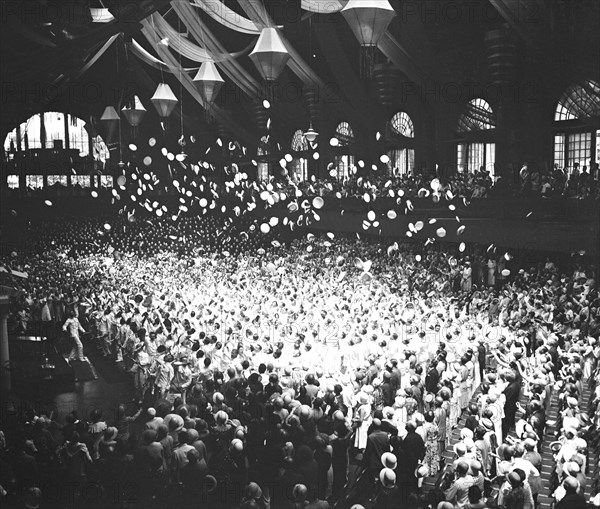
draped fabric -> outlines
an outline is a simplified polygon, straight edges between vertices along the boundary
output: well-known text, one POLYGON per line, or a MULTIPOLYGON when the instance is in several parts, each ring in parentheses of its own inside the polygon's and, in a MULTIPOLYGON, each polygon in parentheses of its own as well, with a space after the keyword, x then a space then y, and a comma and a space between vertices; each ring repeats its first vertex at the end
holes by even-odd
POLYGON ((307 11, 320 14, 329 14, 339 12, 343 9, 347 1, 348 0, 301 0, 301 8, 307 11))
MULTIPOLYGON (((226 54, 225 49, 220 42, 209 29, 196 13, 191 4, 185 0, 172 0, 171 4, 174 10, 181 19, 195 39, 201 42, 210 53, 219 54, 226 54)), ((222 60, 219 66, 228 77, 244 92, 251 97, 258 97, 261 93, 261 88, 259 83, 237 62, 233 58, 222 60)))
POLYGON ((165 46, 159 44, 160 40, 152 28, 151 21, 146 19, 142 21, 142 32, 146 37, 156 48, 159 55, 172 72, 193 98, 217 120, 222 124, 227 127, 230 132, 240 140, 250 145, 256 145, 256 141, 250 133, 236 123, 225 113, 218 106, 206 104, 190 77, 187 73, 181 72, 178 62, 165 46))
POLYGON ((96 62, 107 50, 113 43, 117 38, 120 34, 116 34, 111 36, 98 51, 97 53, 88 60, 82 68, 74 77, 76 78, 84 74, 89 68, 93 66, 96 62))
POLYGON ((216 0, 211 0, 208 2, 205 0, 195 0, 192 4, 194 6, 202 9, 214 19, 226 27, 239 32, 254 35, 260 35, 261 29, 254 22, 242 16, 226 6, 222 1, 216 0))
POLYGON ((207 61, 219 62, 223 60, 237 58, 247 53, 252 49, 254 44, 252 43, 242 50, 236 53, 214 54, 188 40, 185 36, 183 36, 176 30, 159 14, 155 13, 153 16, 154 23, 153 27, 160 39, 168 38, 168 45, 183 56, 195 62, 201 63, 207 61))
MULTIPOLYGON (((171 72, 170 68, 163 62, 159 59, 155 57, 144 48, 134 39, 132 39, 132 43, 130 46, 132 53, 136 55, 139 59, 143 61, 149 65, 163 72, 171 72)), ((188 73, 199 70, 198 66, 195 68, 184 68, 184 72, 188 73)))

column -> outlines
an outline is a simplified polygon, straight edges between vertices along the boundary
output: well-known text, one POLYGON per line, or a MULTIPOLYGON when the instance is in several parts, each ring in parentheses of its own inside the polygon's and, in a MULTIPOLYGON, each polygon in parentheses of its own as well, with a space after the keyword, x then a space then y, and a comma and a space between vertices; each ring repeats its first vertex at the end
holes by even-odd
POLYGON ((69 114, 64 113, 64 130, 65 134, 64 147, 67 150, 71 149, 70 148, 69 127, 69 114))
POLYGON ((11 378, 9 349, 7 321, 9 309, 9 301, 8 296, 0 296, 0 390, 4 393, 9 393, 11 389, 11 378))

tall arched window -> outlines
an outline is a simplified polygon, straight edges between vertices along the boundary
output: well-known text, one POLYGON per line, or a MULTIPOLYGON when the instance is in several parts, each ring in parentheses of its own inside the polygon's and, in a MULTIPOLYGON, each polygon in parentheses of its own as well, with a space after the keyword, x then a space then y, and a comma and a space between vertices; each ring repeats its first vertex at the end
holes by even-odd
POLYGON ((388 126, 387 141, 396 146, 388 151, 389 160, 388 167, 388 171, 390 175, 404 175, 414 173, 415 152, 414 149, 414 125, 409 115, 405 112, 398 112, 390 120, 388 126))
MULTIPOLYGON (((81 157, 89 156, 89 134, 85 127, 87 122, 77 117, 59 112, 45 112, 35 114, 7 135, 4 142, 4 149, 6 153, 17 150, 39 149, 43 148, 52 149, 58 147, 74 149, 78 150, 81 157), (42 140, 46 141, 42 148, 42 140)), ((93 155, 95 160, 105 162, 109 157, 109 151, 101 137, 97 136, 92 139, 93 155)))
POLYGON ((490 173, 494 178, 495 170, 495 143, 491 135, 496 127, 496 119, 493 111, 488 102, 481 98, 477 98, 470 101, 461 115, 458 124, 458 132, 466 141, 457 144, 457 167, 459 172, 473 172, 478 171, 482 168, 490 173))
POLYGON ((257 155, 260 157, 257 163, 258 171, 258 180, 262 182, 267 181, 269 177, 269 167, 268 156, 270 151, 269 146, 269 140, 268 136, 264 135, 261 139, 260 144, 257 150, 257 155))
POLYGON ((353 131, 348 122, 341 122, 336 129, 336 139, 337 137, 339 147, 349 147, 349 149, 342 154, 335 157, 335 163, 337 170, 337 175, 340 180, 347 180, 350 175, 350 169, 354 164, 354 157, 352 148, 355 140, 353 131))
MULTIPOLYGON (((76 150, 81 158, 90 155, 90 144, 92 148, 94 160, 104 162, 109 158, 109 150, 100 136, 94 137, 90 140, 85 121, 72 115, 59 112, 43 112, 34 115, 14 129, 7 135, 4 141, 4 150, 8 160, 14 159, 14 152, 21 151, 45 149, 57 150, 64 149, 76 150)), ((70 175, 70 184, 90 187, 90 175, 72 175, 70 166, 63 169, 58 168, 45 176, 47 186, 68 184, 70 175)), ((28 167, 30 174, 25 175, 25 186, 32 188, 40 188, 44 186, 44 175, 32 174, 36 171, 28 167)), ((19 186, 19 175, 7 175, 8 187, 15 188, 19 186)), ((103 182, 108 182, 113 176, 103 176, 103 182)))
POLYGON ((309 144, 302 130, 297 130, 292 138, 291 147, 292 151, 295 152, 294 157, 290 166, 291 176, 296 182, 301 182, 307 180, 308 176, 308 161, 305 157, 301 157, 298 155, 309 151, 309 144))
POLYGON ((589 119, 600 119, 600 85, 596 82, 591 80, 580 84, 572 85, 563 93, 559 100, 555 111, 554 152, 554 165, 571 173, 576 166, 582 171, 585 166, 589 170, 594 162, 600 162, 600 129, 594 130, 589 123, 589 119))

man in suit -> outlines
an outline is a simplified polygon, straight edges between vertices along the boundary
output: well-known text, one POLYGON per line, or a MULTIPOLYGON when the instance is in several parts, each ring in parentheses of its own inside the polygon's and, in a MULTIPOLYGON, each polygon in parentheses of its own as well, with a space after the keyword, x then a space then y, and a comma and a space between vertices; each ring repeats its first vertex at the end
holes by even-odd
POLYGON ((388 433, 382 430, 382 423, 380 419, 375 418, 372 423, 370 432, 367 438, 367 442, 362 462, 367 471, 367 477, 371 483, 370 489, 373 488, 378 478, 379 473, 382 467, 381 458, 384 453, 390 451, 390 442, 388 433))
POLYGON ((402 455, 399 459, 398 471, 401 473, 402 483, 407 487, 407 491, 417 491, 417 479, 415 475, 415 471, 418 465, 423 459, 425 455, 425 447, 423 439, 416 431, 416 425, 413 421, 409 421, 406 425, 407 434, 402 443, 402 455))
POLYGON ((502 422, 502 436, 504 437, 508 436, 509 430, 515 426, 515 422, 517 407, 521 392, 521 377, 516 374, 513 370, 508 370, 505 376, 508 384, 503 393, 506 397, 504 410, 505 416, 502 422))
POLYGON ((565 491, 565 494, 561 500, 556 504, 555 509, 584 509, 588 506, 585 497, 581 494, 577 493, 579 486, 578 481, 572 477, 568 477, 564 480, 562 485, 565 491))

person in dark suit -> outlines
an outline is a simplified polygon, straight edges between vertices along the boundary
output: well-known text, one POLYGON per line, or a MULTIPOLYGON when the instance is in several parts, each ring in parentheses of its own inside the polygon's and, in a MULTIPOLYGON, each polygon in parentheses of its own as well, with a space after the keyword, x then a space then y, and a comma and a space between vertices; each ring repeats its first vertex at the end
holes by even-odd
POLYGON ((579 485, 578 481, 572 477, 567 477, 563 482, 563 488, 565 489, 566 493, 562 499, 556 504, 555 509, 584 509, 588 506, 585 498, 582 494, 578 494, 577 492, 579 485))
POLYGON ((517 375, 514 371, 510 370, 505 375, 508 384, 503 393, 506 399, 504 411, 505 415, 502 421, 502 436, 507 437, 509 430, 515 426, 515 422, 517 407, 521 392, 521 377, 517 375))
POLYGON ((416 431, 416 425, 413 421, 409 421, 406 425, 407 434, 402 443, 402 450, 403 454, 399 458, 398 470, 401 474, 403 485, 407 486, 409 491, 417 491, 417 479, 415 475, 415 471, 418 465, 423 459, 425 455, 425 445, 421 436, 416 431))
POLYGON ((381 467, 381 456, 386 452, 390 452, 390 446, 389 435, 381 429, 382 423, 380 419, 375 418, 372 423, 370 432, 367 438, 367 443, 363 457, 362 463, 367 472, 367 478, 371 482, 370 489, 374 486, 378 477, 381 467))

